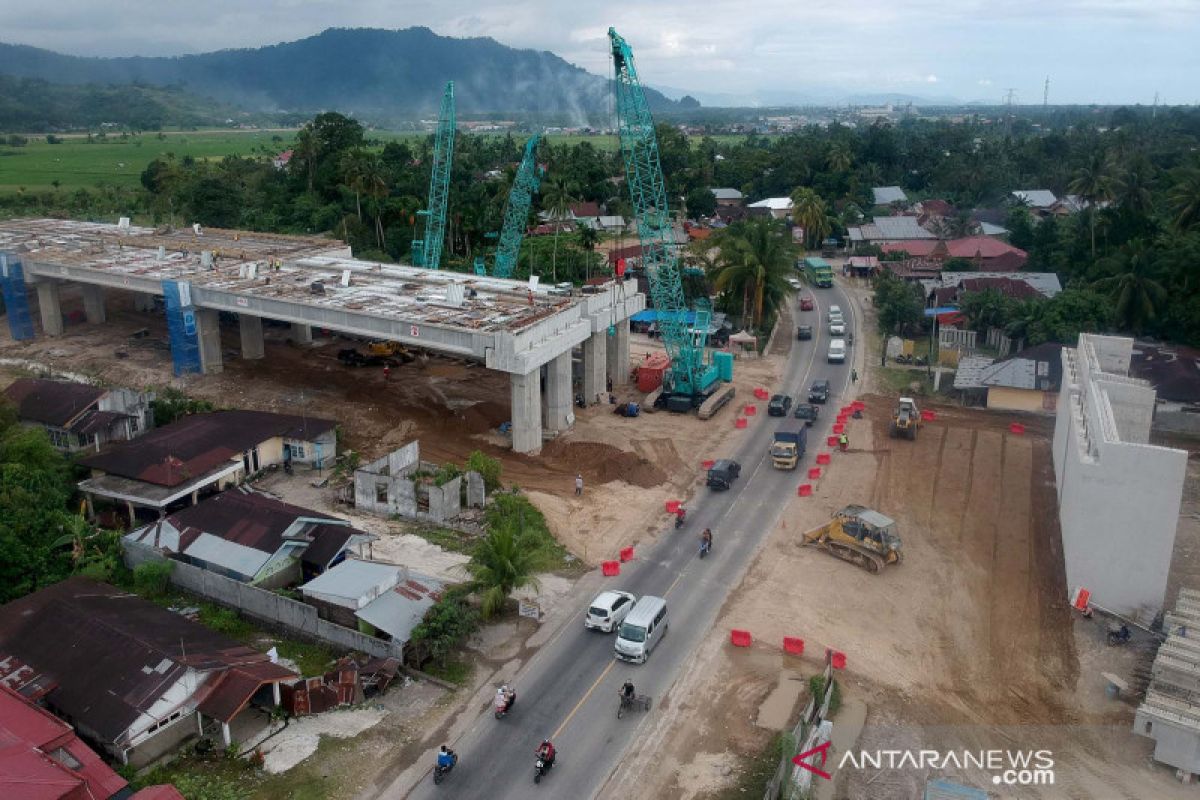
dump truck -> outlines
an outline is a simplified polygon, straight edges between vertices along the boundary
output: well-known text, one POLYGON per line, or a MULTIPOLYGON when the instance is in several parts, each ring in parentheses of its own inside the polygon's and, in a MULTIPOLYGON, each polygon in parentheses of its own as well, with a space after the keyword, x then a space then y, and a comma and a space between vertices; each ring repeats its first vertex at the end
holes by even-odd
POLYGON ((806 451, 807 427, 800 427, 799 430, 782 429, 775 432, 770 452, 774 468, 785 470, 794 470, 806 451))
POLYGON ((872 573, 879 573, 885 565, 901 563, 901 542, 895 531, 895 524, 893 520, 879 512, 859 505, 849 505, 837 512, 830 522, 802 534, 802 544, 819 547, 837 558, 850 562, 872 573))
POLYGON ((919 410, 914 400, 908 397, 900 397, 889 427, 889 434, 891 438, 902 437, 915 441, 921 418, 919 410))

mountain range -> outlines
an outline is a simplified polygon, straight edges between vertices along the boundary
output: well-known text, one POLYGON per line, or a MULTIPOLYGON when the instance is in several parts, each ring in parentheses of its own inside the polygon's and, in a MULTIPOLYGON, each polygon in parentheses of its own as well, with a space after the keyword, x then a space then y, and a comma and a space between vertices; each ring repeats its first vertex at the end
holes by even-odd
MULTIPOLYGON (((509 48, 490 38, 461 39, 439 36, 424 26, 400 30, 332 28, 305 39, 252 49, 234 49, 173 57, 78 57, 29 46, 0 43, 0 75, 40 79, 59 84, 137 84, 176 88, 256 112, 308 112, 336 110, 381 122, 423 115, 436 115, 445 81, 454 80, 458 114, 497 114, 559 116, 577 125, 611 118, 611 87, 609 79, 589 73, 550 52, 509 48)), ((649 104, 656 111, 674 110, 679 104, 647 86, 649 104)))

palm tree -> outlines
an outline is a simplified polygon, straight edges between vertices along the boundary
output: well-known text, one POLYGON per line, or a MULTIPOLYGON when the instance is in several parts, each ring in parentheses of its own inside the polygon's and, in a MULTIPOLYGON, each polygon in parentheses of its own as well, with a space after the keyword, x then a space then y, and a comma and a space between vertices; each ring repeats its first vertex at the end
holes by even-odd
POLYGON ((1168 195, 1168 199, 1171 209, 1175 215, 1174 224, 1177 229, 1182 232, 1200 225, 1200 168, 1190 168, 1182 173, 1179 179, 1171 189, 1168 195))
POLYGON ((1125 246, 1113 261, 1121 271, 1115 275, 1096 281, 1093 285, 1095 289, 1108 293, 1114 302, 1114 309, 1118 320, 1135 333, 1141 333, 1146 323, 1154 321, 1167 299, 1167 292, 1161 284, 1150 276, 1152 269, 1149 250, 1140 240, 1125 246))
POLYGON ((791 197, 793 206, 792 211, 793 220, 804 228, 807 243, 818 243, 829 234, 831 227, 826 206, 822 198, 812 189, 805 187, 795 189, 791 197))
POLYGON ((550 212, 552 222, 555 226, 552 259, 552 282, 557 282, 556 266, 558 237, 561 220, 566 217, 571 205, 576 201, 576 187, 562 177, 555 177, 548 182, 543 193, 543 200, 544 208, 550 212))
POLYGON ((753 219, 738 224, 724 231, 719 244, 720 255, 713 282, 716 292, 741 290, 743 294, 743 317, 747 316, 748 301, 753 297, 753 327, 760 328, 764 318, 764 310, 774 306, 791 290, 786 281, 792 271, 792 252, 781 225, 774 219, 753 219))
POLYGON ((595 249, 600 239, 600 234, 596 229, 580 222, 577 226, 577 233, 580 245, 585 252, 586 256, 585 273, 585 279, 590 279, 590 268, 592 264, 595 249))
POLYGON ((361 184, 365 193, 373 200, 373 206, 377 244, 380 250, 385 250, 384 231, 382 223, 383 203, 390 193, 387 177, 387 172, 380 158, 376 155, 370 154, 363 162, 360 173, 361 184))
POLYGON ((853 155, 851 150, 847 144, 839 141, 832 144, 826 156, 826 163, 830 171, 837 173, 847 173, 851 169, 853 162, 853 155))
POLYGON ((482 592, 481 610, 485 618, 493 616, 502 609, 505 601, 515 589, 527 586, 538 589, 540 584, 534 574, 540 555, 537 545, 531 534, 525 533, 516 519, 508 519, 496 527, 480 542, 470 562, 464 566, 471 576, 475 590, 482 592))
POLYGON ((358 220, 362 222, 361 194, 365 192, 367 174, 370 169, 369 163, 372 158, 370 154, 360 148, 356 148, 343 154, 339 165, 343 175, 344 185, 354 192, 356 203, 356 213, 358 220))
POLYGON ((307 191, 311 193, 314 187, 314 179, 317 159, 320 153, 320 145, 310 125, 307 125, 298 132, 296 142, 293 149, 293 154, 296 159, 304 164, 307 181, 307 191))
POLYGON ((1108 164, 1101 153, 1097 151, 1090 158, 1087 165, 1079 170, 1068 186, 1069 190, 1087 201, 1089 205, 1088 209, 1091 232, 1091 255, 1094 261, 1096 255, 1095 236, 1097 207, 1102 202, 1110 201, 1113 197, 1113 181, 1108 164))
POLYGON ((1125 211, 1139 218, 1149 217, 1153 210, 1153 201, 1151 189, 1153 178, 1153 166, 1146 158, 1138 158, 1129 163, 1115 180, 1114 193, 1119 206, 1125 211))

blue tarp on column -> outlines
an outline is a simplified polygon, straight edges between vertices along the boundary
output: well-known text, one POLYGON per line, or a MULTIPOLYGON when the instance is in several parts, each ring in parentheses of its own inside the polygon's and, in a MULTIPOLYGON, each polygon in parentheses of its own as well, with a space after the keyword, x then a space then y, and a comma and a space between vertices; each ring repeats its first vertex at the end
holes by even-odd
POLYGON ((202 373, 202 368, 195 309, 192 305, 190 295, 190 283, 183 281, 164 280, 162 284, 163 288, 174 374, 180 376, 191 373, 202 373))
POLYGON ((17 341, 34 339, 34 330, 28 304, 27 290, 21 262, 5 254, 0 254, 0 288, 2 292, 12 338, 17 341))

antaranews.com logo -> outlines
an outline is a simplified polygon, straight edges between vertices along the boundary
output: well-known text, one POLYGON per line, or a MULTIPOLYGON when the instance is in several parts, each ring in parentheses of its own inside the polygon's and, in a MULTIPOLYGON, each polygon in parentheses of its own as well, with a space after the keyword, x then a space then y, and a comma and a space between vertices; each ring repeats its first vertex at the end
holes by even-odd
MULTIPOLYGON (((947 771, 979 770, 990 773, 993 785, 1020 786, 1054 786, 1054 760, 1052 750, 886 750, 846 751, 837 764, 837 769, 848 769, 947 771)), ((825 770, 830 743, 826 742, 794 757, 792 763, 824 779, 831 779, 833 775, 825 770)))

